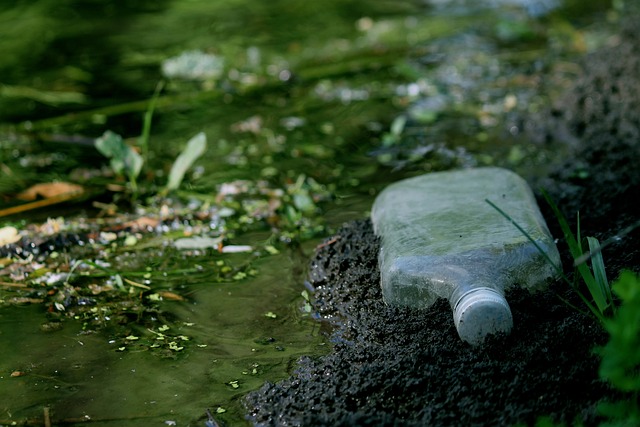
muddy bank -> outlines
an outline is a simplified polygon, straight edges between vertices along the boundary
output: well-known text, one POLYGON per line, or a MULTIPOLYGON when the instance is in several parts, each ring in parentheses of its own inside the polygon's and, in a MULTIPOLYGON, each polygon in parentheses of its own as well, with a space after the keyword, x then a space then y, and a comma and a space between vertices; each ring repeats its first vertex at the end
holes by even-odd
MULTIPOLYGON (((284 425, 285 421, 294 425, 466 425, 508 425, 519 421, 533 422, 539 414, 559 415, 566 420, 578 415, 581 419, 593 420, 594 406, 607 391, 606 386, 597 380, 597 358, 591 354, 593 342, 604 343, 605 336, 588 315, 580 315, 560 301, 553 291, 532 297, 526 292, 516 291, 507 295, 516 321, 515 329, 509 337, 496 337, 480 350, 472 348, 459 340, 451 318, 451 309, 446 301, 441 301, 430 309, 421 311, 400 310, 386 306, 381 299, 376 258, 378 245, 367 220, 346 225, 339 233, 340 239, 320 251, 314 260, 311 283, 317 287, 317 311, 337 325, 335 352, 319 361, 305 360, 295 377, 275 385, 269 384, 251 398, 260 405, 256 420, 267 425, 284 425), (275 419, 272 414, 282 415, 282 420, 275 419)), ((566 298, 574 299, 561 285, 553 289, 566 298)))
MULTIPOLYGON (((640 95, 640 35, 637 30, 640 15, 634 15, 624 26, 619 37, 611 40, 608 46, 585 59, 583 75, 551 111, 549 120, 542 121, 537 137, 573 146, 573 150, 566 160, 555 168, 549 177, 533 184, 546 188, 568 216, 579 211, 583 230, 602 239, 613 236, 640 217, 640 206, 637 202, 640 195, 640 95)), ((607 251, 607 265, 615 270, 638 266, 638 254, 631 242, 640 235, 640 230, 637 230, 620 242, 618 246, 607 251)))
MULTIPOLYGON (((607 336, 595 319, 568 306, 560 297, 581 306, 576 296, 561 283, 553 284, 548 291, 533 296, 517 289, 507 294, 516 325, 510 337, 493 337, 481 349, 469 347, 458 339, 447 302, 441 301, 426 311, 410 311, 387 307, 381 300, 377 262, 378 242, 367 219, 347 224, 316 253, 310 268, 310 283, 316 288, 315 307, 318 313, 335 327, 333 334, 334 351, 324 358, 303 360, 292 377, 275 385, 270 383, 246 398, 250 419, 257 425, 351 426, 355 425, 452 426, 533 424, 542 415, 570 424, 577 420, 588 426, 598 424, 597 404, 616 395, 598 376, 599 360, 593 348, 606 342, 607 336)), ((544 178, 532 183, 534 188, 545 187, 573 223, 575 211, 580 210, 582 232, 605 240, 640 218, 640 167, 640 55, 639 38, 629 25, 610 46, 585 59, 583 74, 547 116, 540 117, 529 127, 536 132, 530 138, 571 145, 570 155, 544 178)), ((634 244, 640 233, 637 229, 604 250, 609 277, 614 278, 622 267, 640 271, 640 253, 634 244)), ((544 202, 540 202, 554 236, 562 235, 544 202)), ((566 245, 558 243, 566 265, 565 271, 571 271, 566 245)))

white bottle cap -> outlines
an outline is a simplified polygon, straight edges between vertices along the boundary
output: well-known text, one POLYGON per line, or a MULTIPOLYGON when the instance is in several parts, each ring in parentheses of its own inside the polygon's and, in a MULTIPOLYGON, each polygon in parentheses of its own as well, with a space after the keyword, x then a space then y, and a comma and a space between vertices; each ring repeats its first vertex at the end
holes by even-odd
POLYGON ((513 325, 513 320, 510 308, 504 297, 498 292, 490 288, 482 287, 471 290, 466 293, 459 299, 454 308, 454 322, 459 335, 461 339, 473 345, 477 345, 482 343, 487 335, 499 332, 509 333, 513 325))

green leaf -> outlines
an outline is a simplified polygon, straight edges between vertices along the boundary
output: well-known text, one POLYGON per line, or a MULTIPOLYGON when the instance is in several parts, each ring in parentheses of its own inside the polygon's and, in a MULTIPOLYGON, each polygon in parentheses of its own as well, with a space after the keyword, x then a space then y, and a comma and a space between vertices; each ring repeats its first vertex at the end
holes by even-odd
POLYGON ((301 211, 306 213, 315 211, 316 206, 311 197, 308 191, 302 190, 293 194, 293 203, 296 208, 301 211))
POLYGON ((624 391, 635 392, 640 392, 640 277, 631 271, 623 271, 619 277, 612 286, 615 293, 621 298, 622 303, 614 317, 606 321, 605 326, 610 335, 610 340, 600 352, 602 356, 602 360, 599 373, 602 378, 608 380, 617 388, 624 391))
POLYGON ((407 120, 408 119, 404 116, 399 116, 392 122, 390 130, 391 134, 396 136, 400 136, 402 133, 405 127, 407 120))
POLYGON ((178 157, 172 166, 169 177, 166 189, 168 191, 176 190, 180 185, 186 172, 193 164, 206 150, 206 136, 202 131, 188 141, 187 145, 183 151, 178 157))
POLYGON ((600 427, 621 427, 636 426, 640 425, 640 405, 633 401, 636 400, 631 398, 629 400, 613 402, 606 401, 599 403, 597 408, 599 413, 609 419, 599 424, 600 427))
POLYGON ((406 124, 407 118, 404 116, 399 116, 392 122, 391 126, 390 131, 383 136, 383 140, 382 142, 384 147, 389 147, 398 143, 400 140, 406 124))
POLYGON ((110 164, 115 173, 119 175, 126 174, 131 180, 135 180, 139 174, 141 170, 143 162, 142 157, 131 147, 124 142, 121 136, 111 131, 106 131, 102 136, 96 139, 95 146, 98 151, 106 157, 110 159, 110 164))

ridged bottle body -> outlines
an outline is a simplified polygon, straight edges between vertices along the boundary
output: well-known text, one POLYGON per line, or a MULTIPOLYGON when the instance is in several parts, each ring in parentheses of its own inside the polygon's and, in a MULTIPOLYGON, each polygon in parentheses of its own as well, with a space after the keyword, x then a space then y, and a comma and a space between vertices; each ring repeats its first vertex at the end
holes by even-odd
MULTIPOLYGON (((465 317, 463 313, 456 313, 456 308, 461 306, 482 308, 482 301, 495 301, 485 306, 490 316, 511 316, 506 300, 498 301, 509 286, 517 285, 533 290, 542 286, 555 274, 555 270, 527 237, 485 201, 490 200, 511 216, 547 254, 554 264, 559 265, 559 254, 529 186, 522 178, 509 170, 498 168, 477 168, 455 171, 431 173, 394 183, 380 193, 373 206, 371 216, 375 233, 382 239, 379 260, 383 298, 389 304, 421 308, 429 307, 438 298, 447 298, 454 310, 454 319, 460 334, 460 322, 482 322, 482 316, 465 317), (474 291, 473 303, 460 300, 474 291)), ((490 323, 494 322, 497 330, 508 332, 510 319, 488 319, 486 325, 469 325, 472 334, 480 333, 482 337, 467 339, 461 334, 466 341, 481 341, 487 333, 494 332, 490 323)))

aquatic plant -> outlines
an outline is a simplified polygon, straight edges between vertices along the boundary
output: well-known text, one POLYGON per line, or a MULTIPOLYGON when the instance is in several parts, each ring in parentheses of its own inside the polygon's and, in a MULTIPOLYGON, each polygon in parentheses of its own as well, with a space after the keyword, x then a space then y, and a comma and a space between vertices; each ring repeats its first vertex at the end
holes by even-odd
MULTIPOLYGON (((143 126, 139 141, 142 155, 133 147, 125 143, 121 136, 109 130, 95 140, 95 146, 97 150, 110 160, 110 166, 116 175, 126 175, 135 200, 138 192, 137 179, 143 167, 148 161, 148 156, 151 124, 158 97, 165 83, 161 81, 157 85, 143 118, 143 126)), ((165 195, 169 192, 178 189, 184 178, 185 173, 206 150, 206 135, 201 131, 189 140, 184 148, 172 165, 165 188, 161 191, 160 195, 165 195)))
POLYGON ((138 189, 137 180, 143 165, 143 159, 134 148, 125 143, 121 136, 109 130, 107 130, 102 136, 96 139, 95 146, 98 151, 110 160, 110 166, 116 175, 123 175, 127 177, 133 193, 137 193, 138 189))

